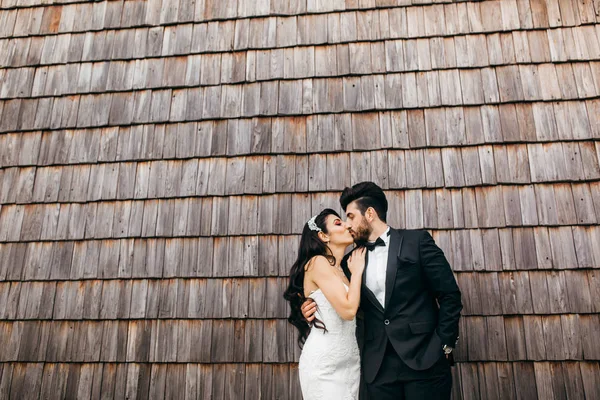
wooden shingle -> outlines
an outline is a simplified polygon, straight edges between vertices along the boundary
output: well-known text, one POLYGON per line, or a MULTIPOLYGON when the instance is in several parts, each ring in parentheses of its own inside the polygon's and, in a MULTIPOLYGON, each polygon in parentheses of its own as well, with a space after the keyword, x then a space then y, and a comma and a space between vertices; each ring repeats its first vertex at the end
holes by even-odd
POLYGON ((505 33, 500 35, 500 39, 502 51, 502 54, 501 54, 503 62, 507 64, 516 62, 515 45, 512 33, 505 33))

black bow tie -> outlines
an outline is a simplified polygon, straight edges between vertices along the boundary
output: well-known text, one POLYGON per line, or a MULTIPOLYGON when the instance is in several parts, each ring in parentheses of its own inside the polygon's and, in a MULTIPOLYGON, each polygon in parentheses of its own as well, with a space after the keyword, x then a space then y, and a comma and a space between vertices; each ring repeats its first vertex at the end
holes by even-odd
POLYGON ((364 245, 368 251, 372 251, 378 246, 385 246, 385 243, 382 238, 378 238, 375 242, 366 242, 364 245))

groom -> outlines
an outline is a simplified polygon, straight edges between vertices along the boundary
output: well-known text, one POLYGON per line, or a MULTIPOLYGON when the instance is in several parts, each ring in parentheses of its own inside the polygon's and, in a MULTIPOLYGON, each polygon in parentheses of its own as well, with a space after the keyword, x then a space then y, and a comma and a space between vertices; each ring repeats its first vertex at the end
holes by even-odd
MULTIPOLYGON (((362 373, 370 400, 401 399, 450 399, 452 384, 450 368, 452 350, 458 338, 458 324, 462 307, 461 294, 449 264, 441 250, 427 231, 396 229, 389 227, 386 222, 388 203, 383 190, 373 182, 362 182, 344 190, 340 198, 340 203, 346 214, 348 227, 357 244, 367 247, 367 262, 362 281, 361 304, 362 318, 358 320, 357 334, 362 356, 362 373)), ((304 317, 310 322, 314 319, 315 305, 309 298, 303 308, 304 317)), ((342 262, 343 271, 349 276, 346 254, 342 262)))

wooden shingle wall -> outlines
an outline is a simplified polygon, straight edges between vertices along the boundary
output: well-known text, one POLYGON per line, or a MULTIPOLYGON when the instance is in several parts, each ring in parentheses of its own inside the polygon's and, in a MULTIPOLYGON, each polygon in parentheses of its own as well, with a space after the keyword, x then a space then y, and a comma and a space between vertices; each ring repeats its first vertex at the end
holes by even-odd
POLYGON ((287 310, 282 294, 304 222, 326 205, 339 210, 338 197, 343 187, 368 179, 382 185, 389 197, 391 226, 429 229, 450 260, 463 293, 464 307, 454 380, 454 399, 600 399, 600 2, 596 0, 285 0, 164 0, 90 1, 0 0, 0 398, 298 399, 296 331, 286 322, 287 310))

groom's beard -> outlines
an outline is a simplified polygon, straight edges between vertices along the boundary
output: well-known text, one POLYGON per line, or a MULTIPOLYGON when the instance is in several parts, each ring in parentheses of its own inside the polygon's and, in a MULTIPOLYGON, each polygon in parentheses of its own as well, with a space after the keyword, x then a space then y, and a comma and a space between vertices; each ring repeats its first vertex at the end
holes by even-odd
POLYGON ((363 221, 356 230, 354 230, 355 235, 354 236, 354 240, 355 242, 358 246, 363 245, 367 242, 372 232, 372 227, 365 221, 363 221))

